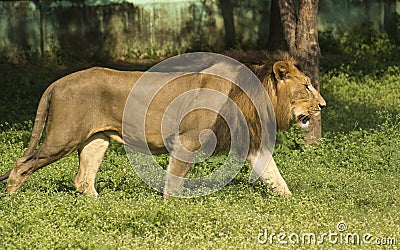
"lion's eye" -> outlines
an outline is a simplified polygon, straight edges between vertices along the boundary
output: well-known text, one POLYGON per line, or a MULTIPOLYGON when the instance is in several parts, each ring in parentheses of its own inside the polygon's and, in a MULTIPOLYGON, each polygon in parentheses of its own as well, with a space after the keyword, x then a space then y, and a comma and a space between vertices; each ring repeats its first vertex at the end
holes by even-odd
POLYGON ((310 85, 305 85, 306 90, 309 91, 310 91, 310 85))

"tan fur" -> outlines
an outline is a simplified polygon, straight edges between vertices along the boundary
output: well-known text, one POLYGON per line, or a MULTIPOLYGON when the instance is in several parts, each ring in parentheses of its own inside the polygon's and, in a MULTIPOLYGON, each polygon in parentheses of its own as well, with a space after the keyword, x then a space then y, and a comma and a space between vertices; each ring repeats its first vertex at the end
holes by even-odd
POLYGON ((299 115, 303 115, 310 116, 318 114, 321 108, 327 105, 325 101, 316 89, 312 86, 310 78, 301 72, 299 64, 289 53, 282 51, 275 52, 255 51, 246 52, 239 50, 231 50, 225 54, 236 59, 244 64, 252 70, 262 82, 269 96, 274 107, 278 128, 283 129, 287 129, 293 119, 300 123, 299 119, 299 115), (284 64, 279 68, 275 68, 276 72, 274 72, 274 65, 284 64), (279 73, 282 73, 285 79, 280 79, 279 73), (284 72, 277 72, 282 69, 284 72))
MULTIPOLYGON (((125 72, 96 67, 68 75, 50 85, 41 98, 29 146, 9 174, 6 193, 16 192, 28 176, 37 170, 77 150, 79 154, 79 171, 74 181, 74 186, 85 194, 97 195, 94 185, 95 176, 111 138, 121 143, 127 143, 122 140, 122 121, 125 104, 130 90, 144 72, 125 72), (45 124, 47 118, 46 135, 41 145, 37 149, 45 124)), ((282 195, 290 195, 290 191, 280 174, 273 160, 269 161, 268 152, 260 149, 260 127, 258 115, 252 102, 241 90, 228 81, 216 76, 200 74, 191 74, 174 80, 158 93, 149 107, 146 123, 146 141, 152 154, 167 153, 165 142, 161 135, 161 125, 162 115, 170 102, 181 94, 191 89, 200 88, 214 89, 229 96, 241 109, 249 126, 250 138, 250 150, 247 157, 253 169, 267 166, 266 171, 258 173, 264 181, 270 183, 276 192, 282 195)), ((279 128, 286 129, 293 118, 302 126, 306 118, 318 113, 321 107, 325 106, 325 101, 310 84, 310 80, 297 67, 297 62, 286 53, 281 52, 273 55, 245 53, 236 51, 229 54, 252 69, 262 82, 272 102, 279 128)), ((200 146, 198 138, 200 132, 206 129, 211 129, 218 135, 218 150, 225 150, 229 145, 229 129, 218 114, 205 110, 198 110, 187 115, 180 125, 180 134, 179 139, 186 148, 192 151, 197 150, 200 146)), ((167 172, 181 177, 185 176, 190 164, 171 157, 167 172)), ((181 181, 174 181, 174 177, 169 177, 164 191, 170 192, 182 185, 181 181)), ((174 138, 169 142, 174 150, 174 138)))

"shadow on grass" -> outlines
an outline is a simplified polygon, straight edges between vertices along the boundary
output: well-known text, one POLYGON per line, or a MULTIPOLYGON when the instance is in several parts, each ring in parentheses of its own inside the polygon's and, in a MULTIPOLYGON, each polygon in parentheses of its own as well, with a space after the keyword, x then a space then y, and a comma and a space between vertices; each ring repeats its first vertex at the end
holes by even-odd
POLYGON ((342 99, 338 96, 336 96, 331 93, 324 93, 324 97, 328 103, 326 109, 322 112, 323 132, 327 134, 342 133, 348 133, 359 129, 368 130, 376 129, 388 119, 395 119, 396 115, 400 113, 400 109, 395 109, 382 106, 378 106, 368 103, 365 99, 365 103, 355 102, 349 102, 342 99))
POLYGON ((129 62, 92 63, 81 63, 71 66, 56 66, 48 64, 22 65, 15 65, 7 63, 0 63, 0 93, 2 93, 0 100, 0 131, 6 131, 12 128, 19 130, 29 130, 32 128, 38 103, 42 94, 51 83, 73 72, 89 68, 93 66, 101 66, 120 70, 141 71, 145 71, 159 61, 153 60, 143 60, 143 61, 129 63, 129 62))

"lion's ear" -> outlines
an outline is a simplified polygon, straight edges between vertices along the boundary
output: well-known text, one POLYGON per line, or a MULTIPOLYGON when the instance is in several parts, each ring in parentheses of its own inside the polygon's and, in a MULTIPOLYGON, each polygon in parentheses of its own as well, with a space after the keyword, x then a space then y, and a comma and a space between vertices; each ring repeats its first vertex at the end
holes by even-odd
POLYGON ((282 81, 286 79, 288 75, 289 71, 289 67, 288 63, 281 61, 274 63, 273 68, 273 70, 275 77, 278 81, 282 81))

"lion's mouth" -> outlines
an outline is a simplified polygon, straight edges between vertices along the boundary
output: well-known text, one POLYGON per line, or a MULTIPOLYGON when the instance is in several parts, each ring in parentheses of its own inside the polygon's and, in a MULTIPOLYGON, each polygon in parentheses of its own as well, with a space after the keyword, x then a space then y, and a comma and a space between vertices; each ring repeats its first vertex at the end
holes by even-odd
POLYGON ((311 117, 312 116, 306 115, 300 115, 297 117, 298 125, 303 129, 309 128, 308 127, 310 123, 311 117))

